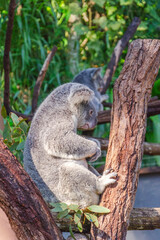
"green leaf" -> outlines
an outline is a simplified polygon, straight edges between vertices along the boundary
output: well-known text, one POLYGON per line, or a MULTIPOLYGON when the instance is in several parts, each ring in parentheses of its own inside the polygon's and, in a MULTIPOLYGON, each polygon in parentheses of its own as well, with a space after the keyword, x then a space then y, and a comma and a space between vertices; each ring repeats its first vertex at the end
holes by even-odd
POLYGON ((69 211, 70 210, 66 209, 65 210, 60 212, 57 216, 59 219, 66 217, 68 215, 69 211))
POLYGON ((104 16, 101 17, 97 19, 94 19, 93 22, 94 23, 98 24, 101 28, 105 29, 107 27, 108 21, 107 23, 107 18, 104 16))
POLYGON ((11 133, 11 129, 8 121, 6 121, 3 133, 3 138, 6 139, 7 139, 7 141, 11 143, 12 141, 11 133))
POLYGON ((17 150, 23 150, 24 149, 25 141, 22 141, 24 142, 19 143, 16 149, 17 150))
POLYGON ((51 203, 49 204, 55 208, 50 211, 54 212, 61 212, 67 209, 68 207, 68 205, 64 203, 60 203, 62 202, 58 203, 51 203))
POLYGON ((82 223, 80 221, 77 225, 78 228, 81 233, 83 230, 82 223))
POLYGON ((21 137, 22 133, 23 135, 23 131, 20 127, 16 127, 12 129, 12 137, 14 138, 21 137))
POLYGON ((116 31, 121 27, 121 23, 116 21, 114 21, 108 24, 109 29, 110 28, 115 31, 116 31))
POLYGON ((106 9, 109 16, 111 16, 117 9, 117 7, 115 6, 109 6, 111 7, 107 7, 107 9, 106 9))
POLYGON ((77 224, 80 222, 81 218, 82 215, 80 215, 76 213, 74 215, 74 222, 77 224))
POLYGON ((74 204, 72 204, 68 206, 69 210, 76 211, 79 209, 79 206, 74 204))
POLYGON ((131 5, 133 2, 133 0, 120 0, 120 5, 123 6, 131 5))
POLYGON ((1 114, 4 119, 8 116, 7 115, 6 109, 3 104, 1 111, 1 114))
POLYGON ((99 6, 102 8, 103 8, 103 6, 106 1, 107 0, 93 0, 93 2, 94 2, 99 6))
POLYGON ((95 224, 97 228, 99 226, 98 219, 96 215, 89 213, 84 213, 85 216, 90 222, 95 224))
POLYGON ((88 210, 92 212, 99 213, 110 213, 110 210, 107 208, 102 206, 96 205, 92 205, 86 208, 88 209, 88 210))
POLYGON ((0 128, 0 135, 3 136, 3 132, 0 128))
POLYGON ((16 150, 18 143, 19 142, 16 142, 12 144, 9 148, 10 151, 12 152, 12 151, 16 150))
POLYGON ((15 125, 16 126, 17 126, 19 122, 19 118, 18 117, 15 113, 11 112, 10 115, 12 120, 15 125))
POLYGON ((81 14, 82 10, 79 5, 78 3, 73 2, 69 4, 69 8, 72 14, 77 15, 81 14))
POLYGON ((29 127, 27 123, 26 123, 24 119, 22 119, 19 123, 20 128, 22 129, 26 136, 27 136, 28 131, 29 127))
POLYGON ((74 29, 78 35, 82 35, 88 32, 88 27, 83 25, 84 24, 79 23, 75 23, 74 25, 73 23, 74 29))
POLYGON ((68 219, 72 221, 73 220, 73 216, 69 214, 63 218, 68 219))

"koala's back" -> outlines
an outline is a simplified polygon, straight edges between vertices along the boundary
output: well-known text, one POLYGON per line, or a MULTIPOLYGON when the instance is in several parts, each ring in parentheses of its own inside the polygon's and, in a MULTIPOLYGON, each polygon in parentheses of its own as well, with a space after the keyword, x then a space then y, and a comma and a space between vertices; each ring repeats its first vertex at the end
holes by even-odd
POLYGON ((50 190, 48 184, 46 186, 45 182, 53 184, 52 189, 56 188, 58 184, 58 169, 61 165, 61 161, 60 158, 57 164, 57 159, 47 153, 44 148, 44 137, 51 128, 56 130, 57 125, 60 120, 63 121, 62 117, 65 111, 66 118, 70 116, 70 111, 67 107, 67 98, 70 92, 72 84, 64 84, 63 87, 60 87, 53 91, 43 102, 38 109, 32 121, 25 145, 23 163, 24 161, 24 168, 35 182, 38 187, 41 191, 42 195, 49 201, 55 201, 55 195, 50 190), (48 174, 49 169, 53 174, 48 174))

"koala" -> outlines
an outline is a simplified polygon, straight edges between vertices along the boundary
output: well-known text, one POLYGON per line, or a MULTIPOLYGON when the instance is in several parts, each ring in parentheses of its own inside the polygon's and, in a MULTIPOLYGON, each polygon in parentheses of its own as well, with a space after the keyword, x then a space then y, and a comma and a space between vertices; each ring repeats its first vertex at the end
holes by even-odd
POLYGON ((24 167, 36 184, 45 200, 48 202, 64 202, 67 204, 78 204, 81 208, 94 204, 98 204, 99 200, 99 196, 104 190, 106 186, 116 181, 114 178, 117 173, 109 173, 109 171, 105 171, 101 177, 96 170, 87 163, 97 160, 101 153, 99 142, 87 139, 77 134, 77 129, 93 129, 96 125, 97 121, 96 119, 97 113, 92 102, 94 95, 93 91, 84 85, 76 83, 67 83, 55 89, 42 103, 35 114, 31 123, 30 129, 26 141, 24 151, 24 167))
POLYGON ((86 85, 87 86, 93 91, 94 91, 95 95, 95 96, 92 101, 93 101, 94 104, 97 111, 97 112, 102 111, 103 111, 103 107, 102 102, 108 99, 108 95, 106 94, 101 95, 100 91, 103 89, 104 85, 103 79, 101 75, 101 68, 89 68, 87 69, 82 71, 74 78, 72 82, 74 82, 86 85))

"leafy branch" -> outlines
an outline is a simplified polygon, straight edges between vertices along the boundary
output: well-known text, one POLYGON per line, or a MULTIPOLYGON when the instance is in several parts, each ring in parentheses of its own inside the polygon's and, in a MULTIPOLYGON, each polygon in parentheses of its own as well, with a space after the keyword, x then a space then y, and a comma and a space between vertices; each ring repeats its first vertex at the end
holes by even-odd
MULTIPOLYGON (((84 225, 86 220, 87 220, 91 223, 92 223, 98 228, 99 225, 98 220, 98 216, 100 216, 102 214, 106 214, 110 213, 110 210, 108 208, 97 205, 93 205, 89 206, 84 209, 82 209, 77 205, 74 204, 68 205, 65 203, 59 202, 61 203, 50 203, 50 206, 54 208, 51 211, 54 213, 58 213, 57 216, 58 219, 68 219, 77 226, 80 232, 83 232, 83 225, 84 225)), ((69 229, 72 236, 72 228, 70 223, 70 229, 69 229)))

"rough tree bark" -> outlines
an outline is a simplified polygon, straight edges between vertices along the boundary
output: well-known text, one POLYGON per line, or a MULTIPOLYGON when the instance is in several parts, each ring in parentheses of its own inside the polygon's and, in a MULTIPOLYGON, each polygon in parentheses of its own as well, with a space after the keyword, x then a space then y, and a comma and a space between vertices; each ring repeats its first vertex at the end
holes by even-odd
POLYGON ((159 69, 160 61, 160 40, 135 40, 130 44, 124 65, 121 73, 114 86, 114 98, 111 121, 111 127, 108 151, 105 168, 112 168, 118 172, 118 182, 106 189, 102 196, 100 204, 110 209, 111 213, 100 217, 99 220, 100 227, 98 229, 92 226, 91 231, 92 240, 95 239, 99 239, 125 240, 131 211, 133 207, 138 181, 139 172, 140 168, 143 151, 143 144, 145 133, 148 100, 149 100, 153 84, 159 69))
MULTIPOLYGON (((3 132, 4 126, 3 117, 1 115, 1 102, 0 104, 0 130, 2 130, 3 132)), ((1 135, 0 133, 0 137, 3 137, 1 135)))
POLYGON ((38 240, 62 240, 63 238, 58 228, 57 227, 51 214, 39 191, 33 182, 16 159, 11 153, 5 145, 1 139, 0 141, 0 206, 8 217, 12 228, 16 235, 19 240, 38 240))
MULTIPOLYGON (((158 101, 153 101, 153 102, 148 104, 147 117, 152 116, 159 114, 160 114, 160 100, 156 100, 158 101)), ((104 110, 106 111, 102 111, 98 113, 98 124, 100 124, 109 123, 111 120, 111 110, 104 110)), ((103 105, 108 105, 107 103, 103 105)))

